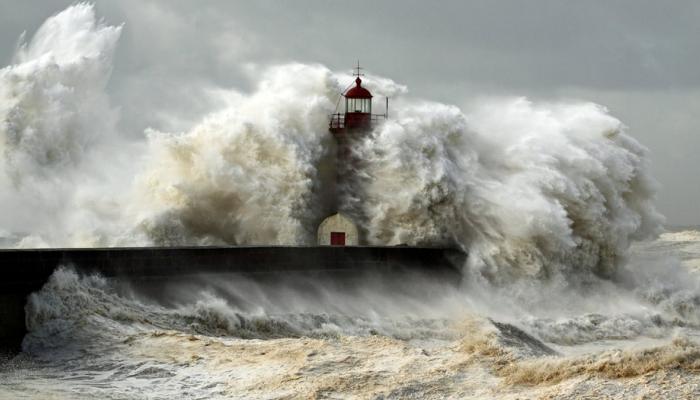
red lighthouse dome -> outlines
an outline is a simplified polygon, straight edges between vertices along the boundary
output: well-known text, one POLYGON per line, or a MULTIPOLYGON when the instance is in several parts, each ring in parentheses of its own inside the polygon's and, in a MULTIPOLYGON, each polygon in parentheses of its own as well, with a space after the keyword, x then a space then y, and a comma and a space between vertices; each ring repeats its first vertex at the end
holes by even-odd
POLYGON ((347 128, 369 128, 371 121, 371 117, 372 95, 368 90, 361 86, 362 81, 358 75, 355 81, 356 86, 353 87, 344 94, 346 101, 346 111, 345 120, 347 128))
POLYGON ((368 90, 361 86, 362 81, 358 76, 355 81, 356 86, 347 91, 345 95, 346 98, 348 98, 371 99, 373 96, 368 90))

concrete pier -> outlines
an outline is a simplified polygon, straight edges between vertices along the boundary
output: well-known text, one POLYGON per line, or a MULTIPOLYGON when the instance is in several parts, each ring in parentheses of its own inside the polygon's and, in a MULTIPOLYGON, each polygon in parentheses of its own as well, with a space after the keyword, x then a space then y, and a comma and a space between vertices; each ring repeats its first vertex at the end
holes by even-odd
POLYGON ((2 275, 0 282, 0 352, 15 352, 21 350, 21 342, 26 332, 24 308, 28 294, 40 289, 58 266, 70 266, 80 273, 98 273, 106 277, 113 277, 134 282, 149 280, 164 281, 203 274, 243 274, 254 277, 277 276, 283 274, 317 274, 334 277, 357 277, 366 273, 379 274, 400 274, 407 271, 420 271, 435 277, 458 283, 461 278, 459 270, 466 257, 464 253, 450 249, 409 247, 335 246, 291 247, 283 246, 246 246, 242 247, 200 247, 63 249, 0 250, 0 268, 2 275))

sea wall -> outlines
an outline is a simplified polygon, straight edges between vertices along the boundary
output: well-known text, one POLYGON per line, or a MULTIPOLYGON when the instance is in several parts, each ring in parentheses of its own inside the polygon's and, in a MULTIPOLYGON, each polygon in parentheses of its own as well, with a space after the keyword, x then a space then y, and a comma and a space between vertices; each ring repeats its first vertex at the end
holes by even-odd
POLYGON ((98 249, 44 249, 0 250, 0 269, 3 275, 0 285, 0 352, 15 352, 21 349, 21 342, 26 332, 24 308, 28 294, 39 290, 58 266, 69 266, 81 273, 98 273, 102 275, 136 282, 148 280, 161 282, 202 274, 244 274, 261 278, 286 274, 318 274, 345 279, 359 278, 367 274, 389 274, 416 271, 458 283, 461 277, 458 269, 467 255, 456 250, 435 248, 355 246, 342 247, 337 246, 289 247, 284 246, 264 247, 245 247, 110 248, 98 249))

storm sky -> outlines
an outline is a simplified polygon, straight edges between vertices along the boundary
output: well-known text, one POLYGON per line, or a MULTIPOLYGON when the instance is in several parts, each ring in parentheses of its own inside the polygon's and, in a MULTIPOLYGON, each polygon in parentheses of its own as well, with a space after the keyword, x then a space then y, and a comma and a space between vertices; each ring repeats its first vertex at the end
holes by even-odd
MULTIPOLYGON (((121 108, 122 130, 137 139, 148 126, 164 130, 185 130, 218 105, 212 93, 218 88, 250 89, 250 71, 261 66, 292 61, 320 63, 338 71, 349 70, 358 58, 368 71, 407 85, 412 96, 464 106, 493 96, 524 96, 536 101, 589 100, 607 106, 652 153, 652 170, 661 184, 658 206, 672 225, 700 224, 700 157, 696 153, 700 146, 700 35, 700 2, 689 0, 668 2, 631 0, 599 2, 529 1, 316 1, 184 1, 113 0, 96 2, 98 14, 110 24, 125 24, 109 89, 113 103, 121 108)), ((0 65, 10 64, 17 40, 23 31, 31 35, 46 18, 68 7, 73 1, 45 0, 40 2, 0 0, 0 65)))

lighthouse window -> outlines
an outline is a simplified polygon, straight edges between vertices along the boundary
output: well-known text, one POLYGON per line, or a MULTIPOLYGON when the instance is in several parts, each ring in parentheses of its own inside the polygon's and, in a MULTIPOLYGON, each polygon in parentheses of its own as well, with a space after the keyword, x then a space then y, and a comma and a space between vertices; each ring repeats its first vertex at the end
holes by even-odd
POLYGON ((371 99, 359 99, 348 98, 346 101, 346 108, 347 112, 352 112, 371 113, 371 99))
POLYGON ((369 99, 358 99, 357 110, 364 113, 370 113, 371 109, 370 107, 371 105, 371 100, 369 99))
POLYGON ((360 99, 348 99, 347 102, 347 112, 360 112, 361 108, 360 99))

